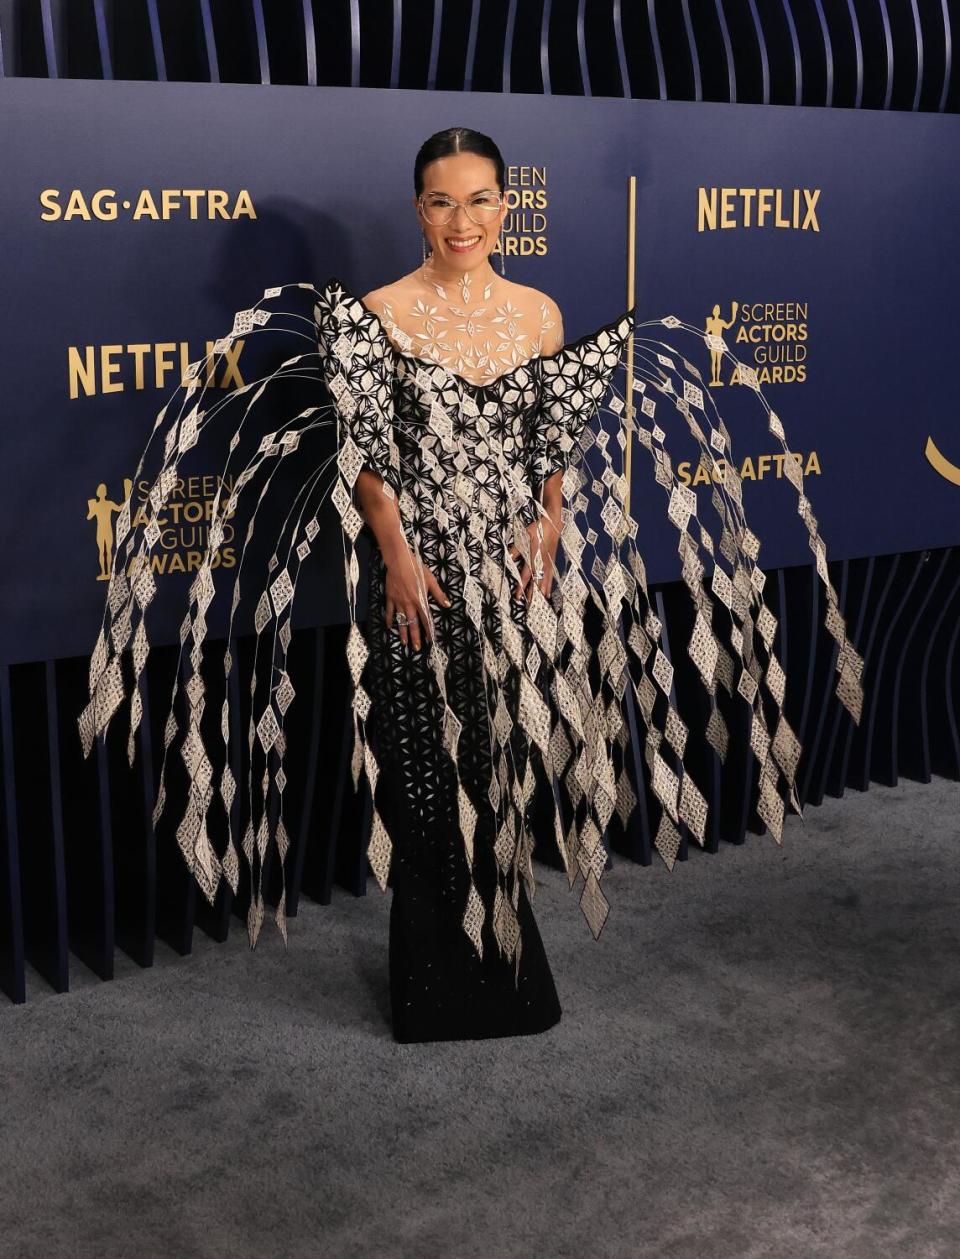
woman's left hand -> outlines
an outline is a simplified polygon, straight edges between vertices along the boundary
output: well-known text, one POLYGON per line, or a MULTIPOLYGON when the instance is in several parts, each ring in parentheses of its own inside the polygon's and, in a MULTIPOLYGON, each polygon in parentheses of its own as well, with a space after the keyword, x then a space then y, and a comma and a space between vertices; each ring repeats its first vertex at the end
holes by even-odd
POLYGON ((515 586, 513 594, 515 598, 524 597, 529 604, 536 586, 548 598, 551 591, 556 570, 556 556, 559 540, 559 530, 549 515, 545 514, 527 527, 534 569, 524 560, 515 544, 509 546, 508 551, 520 568, 521 575, 519 584, 515 586), (543 575, 537 578, 538 553, 543 575), (538 522, 542 530, 542 542, 538 537, 538 522))

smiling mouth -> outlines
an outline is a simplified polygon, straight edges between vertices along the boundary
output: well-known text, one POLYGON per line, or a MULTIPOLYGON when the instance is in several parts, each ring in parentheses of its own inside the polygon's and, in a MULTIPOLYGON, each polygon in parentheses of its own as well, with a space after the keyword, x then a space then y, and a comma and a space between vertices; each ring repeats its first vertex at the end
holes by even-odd
POLYGON ((457 252, 468 252, 480 242, 481 238, 481 234, 475 234, 471 236, 458 238, 454 237, 445 237, 448 247, 457 252))

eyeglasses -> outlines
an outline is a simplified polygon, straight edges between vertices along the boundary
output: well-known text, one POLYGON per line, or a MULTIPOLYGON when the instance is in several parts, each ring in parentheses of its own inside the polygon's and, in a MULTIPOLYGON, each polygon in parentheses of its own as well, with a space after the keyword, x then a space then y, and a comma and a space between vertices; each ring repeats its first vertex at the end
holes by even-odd
POLYGON ((451 220, 458 207, 463 206, 469 218, 479 226, 495 220, 503 205, 501 193, 481 193, 467 202, 460 202, 450 197, 436 194, 423 194, 418 201, 418 207, 425 220, 432 225, 444 225, 451 220))

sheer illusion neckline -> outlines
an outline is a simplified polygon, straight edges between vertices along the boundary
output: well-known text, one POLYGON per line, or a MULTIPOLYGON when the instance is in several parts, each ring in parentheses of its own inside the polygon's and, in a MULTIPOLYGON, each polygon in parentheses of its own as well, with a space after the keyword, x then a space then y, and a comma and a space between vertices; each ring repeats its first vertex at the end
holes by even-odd
POLYGON ((530 370, 535 364, 551 362, 571 353, 587 342, 594 340, 604 332, 612 332, 626 319, 633 319, 637 312, 637 305, 627 308, 616 317, 573 341, 568 342, 550 354, 539 352, 485 382, 476 382, 454 371, 437 361, 399 348, 391 338, 384 322, 374 310, 367 306, 339 279, 333 277, 328 281, 327 289, 335 288, 341 291, 344 296, 359 303, 367 317, 397 356, 427 368, 439 368, 448 375, 471 390, 482 391, 493 387, 523 369, 530 370))

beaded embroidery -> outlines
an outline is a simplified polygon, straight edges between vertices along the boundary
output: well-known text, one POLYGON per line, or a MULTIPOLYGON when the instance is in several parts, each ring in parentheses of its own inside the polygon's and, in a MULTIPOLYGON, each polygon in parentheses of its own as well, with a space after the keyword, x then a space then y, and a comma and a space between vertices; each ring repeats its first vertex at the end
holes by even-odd
MULTIPOLYGON (((336 423, 336 459, 328 485, 342 525, 350 622, 346 656, 353 687, 353 783, 367 779, 374 805, 368 856, 381 889, 387 884, 393 846, 376 803, 380 768, 365 733, 372 700, 365 684, 370 651, 356 620, 360 516, 352 497, 361 468, 373 469, 396 504, 410 549, 419 558, 442 535, 464 593, 453 639, 429 646, 436 709, 412 696, 418 720, 436 720, 454 771, 474 738, 489 738, 492 771, 487 798, 499 824, 493 850, 501 874, 493 906, 484 904, 471 880, 462 927, 480 952, 482 925, 490 914, 498 947, 519 969, 518 878, 534 893, 527 814, 537 766, 562 787, 571 812, 567 828, 554 798, 554 834, 572 890, 581 879, 580 907, 595 938, 607 919, 604 834, 615 811, 625 826, 638 801, 628 773, 626 703, 637 705, 652 793, 661 808, 655 847, 672 870, 682 822, 704 844, 708 805, 683 759, 693 730, 676 711, 672 675, 636 543, 638 523, 625 509, 624 449, 635 437, 664 493, 695 615, 687 649, 710 701, 700 733, 723 760, 730 736, 717 702, 718 688, 751 707, 749 748, 759 765, 757 809, 776 841, 781 841, 785 801, 800 812, 795 782, 801 747, 784 714, 785 676, 774 649, 777 620, 764 603, 759 539, 747 526, 729 433, 697 368, 659 337, 640 337, 632 311, 550 356, 537 351, 547 320, 525 341, 509 309, 472 307, 448 343, 457 370, 398 348, 378 315, 332 279, 322 291, 300 284, 315 298, 316 350, 291 356, 267 381, 310 375, 324 382, 333 402, 282 416, 239 472, 232 465, 239 438, 267 384, 259 380, 233 433, 204 553, 180 630, 182 665, 173 687, 154 820, 166 809, 168 759, 179 753, 189 785, 176 834, 185 861, 211 904, 222 879, 238 891, 239 855, 231 808, 239 787, 231 769, 232 709, 227 686, 220 711, 220 747, 210 746, 206 686, 201 672, 209 611, 222 577, 213 574, 225 528, 251 481, 260 482, 232 590, 230 627, 240 601, 240 568, 273 476, 306 434, 323 424, 336 423), (540 482, 562 471, 564 568, 549 598, 536 589, 521 625, 513 619, 509 593, 520 574, 509 544, 533 567, 540 482), (713 532, 699 495, 679 482, 665 443, 677 416, 700 448, 700 462, 715 472, 719 451, 727 462, 709 495, 713 532), (449 703, 468 647, 491 707, 468 727, 449 703), (501 318, 519 363, 500 361, 484 340, 501 318), (623 398, 614 382, 633 335, 633 397, 623 398), (588 599, 600 615, 604 632, 594 648, 582 631, 588 599), (220 855, 209 838, 217 810, 225 811, 229 834, 220 855), (485 383, 469 381, 463 368, 483 373, 485 383)), ((145 619, 157 593, 148 562, 161 533, 157 522, 176 484, 179 459, 206 436, 217 408, 198 384, 201 364, 191 364, 179 408, 167 402, 153 428, 162 450, 145 509, 132 521, 128 502, 118 518, 115 556, 101 631, 89 661, 89 701, 77 721, 86 754, 129 696, 128 755, 132 761, 143 711, 140 689, 149 649, 145 619)), ((255 946, 265 914, 263 869, 272 842, 283 860, 289 848, 283 810, 286 713, 296 694, 287 659, 297 583, 320 527, 317 500, 322 468, 282 516, 255 611, 256 650, 271 653, 268 692, 252 677, 246 796, 249 813, 240 845, 252 873, 247 933, 255 946)), ((790 455, 783 426, 744 364, 739 367, 765 411, 768 431, 783 445, 785 468, 825 592, 825 627, 836 643, 837 696, 856 722, 861 714, 863 660, 848 638, 800 466, 790 455)), ((261 306, 237 313, 232 333, 215 344, 216 355, 268 325, 281 336, 279 289, 267 289, 261 306)), ((456 806, 464 859, 472 870, 478 810, 458 784, 456 806)), ((670 316, 644 325, 698 336, 703 332, 670 316)), ((273 917, 286 940, 285 885, 273 917)), ((225 680, 238 666, 228 649, 222 662, 225 680)), ((440 318, 422 348, 441 344, 440 318)), ((708 337, 708 346, 732 357, 720 338, 708 337)), ((133 481, 143 477, 152 437, 133 481)))

